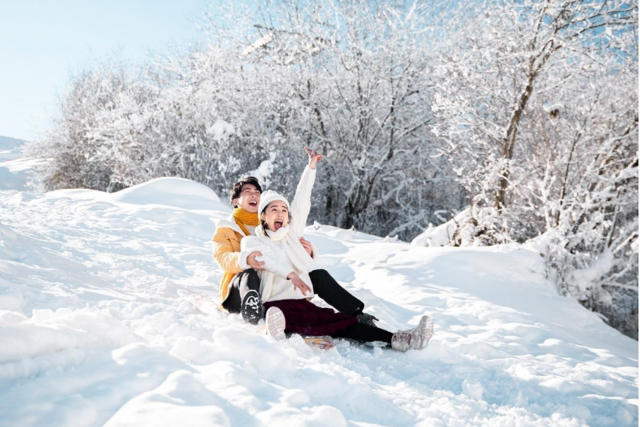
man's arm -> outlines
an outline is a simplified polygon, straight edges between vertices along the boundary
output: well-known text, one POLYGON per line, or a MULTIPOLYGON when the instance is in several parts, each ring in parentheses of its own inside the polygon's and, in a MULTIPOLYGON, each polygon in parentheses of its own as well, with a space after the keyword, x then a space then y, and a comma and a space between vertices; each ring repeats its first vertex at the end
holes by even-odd
POLYGON ((231 243, 222 230, 223 229, 217 229, 213 239, 213 257, 223 271, 236 274, 242 272, 243 268, 240 264, 240 252, 235 252, 231 243))
POLYGON ((215 260, 225 272, 236 274, 244 270, 251 268, 257 270, 262 270, 264 263, 255 259, 262 254, 256 251, 242 252, 235 251, 231 242, 224 232, 219 229, 214 236, 213 241, 213 256, 215 260))
POLYGON ((260 242, 258 238, 253 236, 244 237, 241 243, 243 253, 249 253, 257 251, 261 254, 260 258, 263 262, 263 269, 271 272, 285 279, 293 270, 288 263, 288 262, 276 254, 268 247, 260 242))

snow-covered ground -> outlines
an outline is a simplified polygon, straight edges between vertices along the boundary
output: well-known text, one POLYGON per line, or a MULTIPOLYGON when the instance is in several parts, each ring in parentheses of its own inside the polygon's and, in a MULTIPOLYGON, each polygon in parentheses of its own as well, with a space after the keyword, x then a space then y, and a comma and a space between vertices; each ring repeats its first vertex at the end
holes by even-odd
POLYGON ((424 248, 323 225, 308 226, 306 236, 319 249, 323 266, 367 304, 367 310, 381 319, 381 326, 393 331, 414 326, 422 314, 429 313, 436 322, 436 337, 425 351, 402 353, 341 343, 331 351, 307 347, 299 337, 280 343, 260 334, 238 317, 216 311, 217 288, 222 272, 212 261, 210 241, 217 221, 229 214, 229 206, 203 185, 180 179, 159 179, 115 194, 67 189, 42 195, 0 190, 0 425, 5 426, 370 426, 638 426, 638 343, 605 325, 598 317, 570 299, 560 297, 545 277, 541 256, 520 246, 484 248, 424 248))
POLYGON ((25 141, 7 137, 0 136, 0 190, 13 190, 24 191, 28 189, 29 172, 38 161, 33 159, 24 158, 22 152, 22 147, 25 141))

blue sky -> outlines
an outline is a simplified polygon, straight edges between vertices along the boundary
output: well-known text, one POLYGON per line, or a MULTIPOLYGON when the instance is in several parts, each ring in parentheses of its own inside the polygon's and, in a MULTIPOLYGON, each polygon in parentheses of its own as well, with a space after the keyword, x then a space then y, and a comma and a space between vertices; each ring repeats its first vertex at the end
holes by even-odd
POLYGON ((72 72, 90 66, 95 60, 112 56, 119 52, 122 59, 134 61, 147 59, 149 50, 162 51, 169 45, 185 47, 203 38, 196 25, 208 3, 204 0, 0 0, 0 135, 29 140, 37 138, 39 130, 44 129, 55 110, 58 95, 64 93, 72 72))

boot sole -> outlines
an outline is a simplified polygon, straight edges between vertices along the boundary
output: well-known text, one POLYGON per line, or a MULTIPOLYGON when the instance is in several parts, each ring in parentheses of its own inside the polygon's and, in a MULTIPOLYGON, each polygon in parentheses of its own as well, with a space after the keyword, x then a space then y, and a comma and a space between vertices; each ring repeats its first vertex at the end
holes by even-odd
POLYGON ((427 346, 434 335, 434 325, 431 319, 427 316, 425 328, 425 336, 424 340, 425 342, 425 347, 427 346))
POLYGON ((416 329, 424 332, 421 334, 421 343, 417 346, 412 346, 413 349, 424 349, 428 345, 434 334, 434 325, 432 321, 429 316, 425 315, 421 319, 416 329))
POLYGON ((255 291, 251 289, 245 296, 242 302, 241 307, 241 313, 244 320, 249 323, 253 324, 257 324, 261 320, 260 299, 260 295, 255 291), (255 306, 255 307, 248 303, 248 299, 255 299, 258 305, 255 306))
POLYGON ((283 313, 278 307, 272 307, 267 310, 266 316, 266 324, 267 334, 277 340, 282 340, 286 338, 285 332, 284 331, 286 327, 286 321, 285 317, 283 313))

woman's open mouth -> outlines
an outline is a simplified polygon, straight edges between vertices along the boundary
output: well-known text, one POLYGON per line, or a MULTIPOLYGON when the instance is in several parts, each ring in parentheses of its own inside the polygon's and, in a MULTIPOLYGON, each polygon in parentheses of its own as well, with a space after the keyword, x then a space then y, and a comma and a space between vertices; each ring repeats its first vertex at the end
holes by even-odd
POLYGON ((281 220, 276 220, 274 224, 274 227, 276 231, 283 226, 283 221, 281 220))
POLYGON ((255 207, 259 204, 255 201, 250 201, 249 204, 251 207, 255 207))

